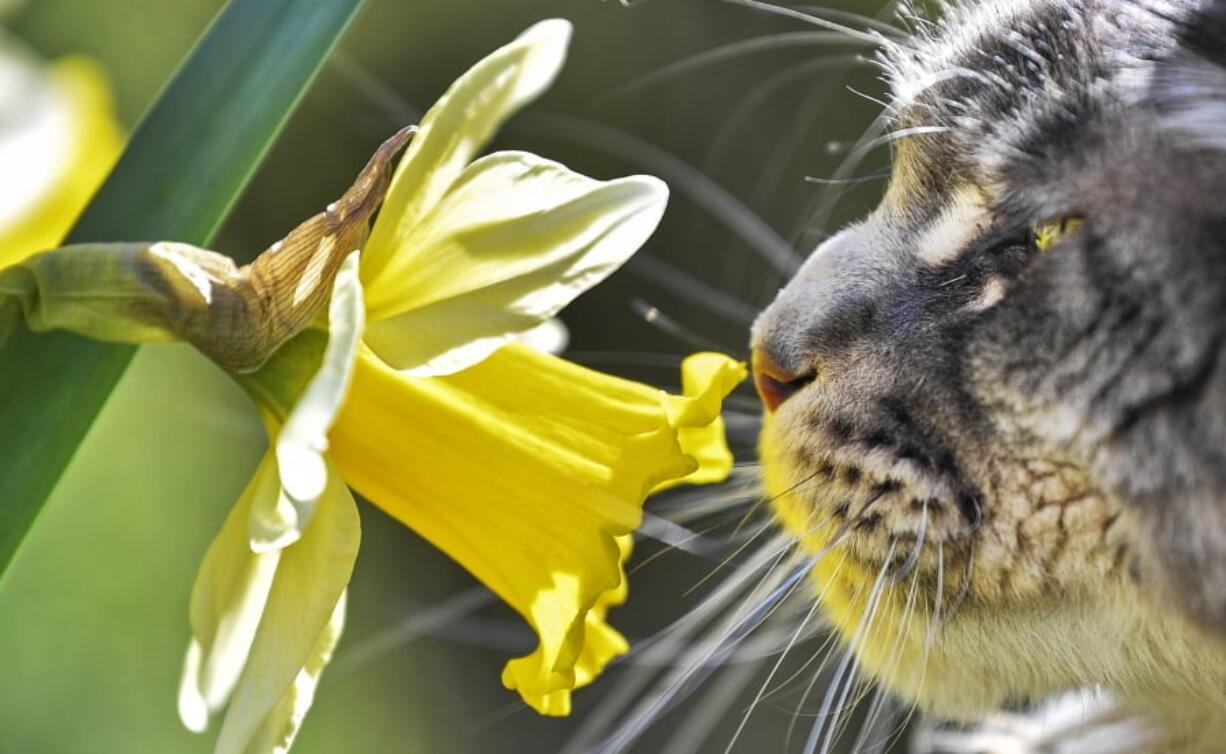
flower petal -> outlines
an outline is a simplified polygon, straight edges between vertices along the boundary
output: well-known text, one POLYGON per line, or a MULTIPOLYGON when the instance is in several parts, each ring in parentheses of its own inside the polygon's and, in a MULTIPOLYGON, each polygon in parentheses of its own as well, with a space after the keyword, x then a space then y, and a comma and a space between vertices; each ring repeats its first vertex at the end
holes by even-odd
POLYGON ((283 754, 288 751, 313 701, 315 689, 323 670, 330 658, 343 630, 346 607, 346 593, 342 592, 341 596, 323 633, 318 639, 306 664, 296 677, 294 683, 277 704, 253 737, 247 748, 248 752, 283 754))
POLYGON ((329 311, 329 336, 320 367, 295 403, 276 436, 275 451, 283 491, 273 505, 257 505, 253 508, 249 531, 252 549, 258 552, 282 548, 298 539, 309 522, 316 502, 327 484, 326 460, 324 454, 328 447, 327 434, 348 392, 356 353, 361 341, 364 319, 362 288, 358 274, 359 254, 355 251, 347 257, 339 269, 334 283, 329 311))
POLYGON ((591 683, 600 674, 608 663, 629 650, 629 644, 622 634, 607 623, 606 616, 610 608, 624 603, 628 595, 628 582, 624 566, 633 548, 633 536, 628 534, 614 537, 619 549, 619 572, 621 580, 616 588, 602 593, 585 616, 583 643, 578 656, 574 662, 573 683, 553 690, 538 689, 537 679, 547 658, 547 648, 544 640, 533 653, 507 662, 502 673, 503 684, 509 689, 518 689, 524 695, 525 701, 542 714, 553 716, 566 716, 571 711, 571 691, 591 683))
POLYGON ((604 623, 601 611, 623 585, 617 537, 630 533, 640 522, 642 501, 653 485, 691 473, 697 464, 681 452, 670 414, 684 421, 700 418, 698 410, 670 410, 663 391, 586 369, 512 342, 476 366, 452 376, 423 379, 398 374, 368 351, 360 352, 351 395, 331 433, 333 459, 353 487, 460 562, 527 619, 540 636, 540 649, 508 669, 507 681, 542 713, 564 714, 563 693, 594 674, 625 645, 604 623))
POLYGON ((227 517, 221 530, 208 549, 197 577, 191 598, 190 619, 193 636, 185 664, 179 697, 179 714, 186 727, 197 732, 204 731, 209 714, 222 706, 230 694, 247 660, 249 650, 264 611, 279 559, 279 553, 255 554, 247 544, 247 521, 254 503, 279 496, 280 486, 274 455, 268 452, 260 463, 252 479, 227 517))
POLYGON ((407 248, 406 241, 422 218, 438 203, 460 173, 505 120, 551 85, 564 61, 572 30, 569 21, 553 19, 535 24, 510 43, 487 56, 459 78, 425 115, 418 131, 402 159, 368 243, 363 264, 363 278, 369 283, 383 276, 385 265, 407 248))
POLYGON ((10 101, 0 94, 0 162, 6 166, 0 181, 0 269, 20 261, 34 253, 57 246, 112 166, 124 142, 115 118, 109 87, 100 69, 90 60, 77 57, 66 58, 51 66, 47 75, 39 71, 34 78, 19 68, 29 65, 6 41, 0 38, 0 66, 8 84, 5 94, 18 93, 20 101, 10 101), (19 85, 12 80, 16 75, 22 79, 19 85))
POLYGON ((330 652, 319 648, 335 643, 326 636, 352 572, 361 536, 356 504, 343 481, 329 463, 328 484, 318 501, 312 526, 307 527, 299 541, 279 552, 280 558, 259 626, 220 732, 216 752, 252 752, 254 744, 283 735, 304 712, 296 706, 309 703, 309 697, 300 696, 294 686, 304 669, 314 678, 330 652))
POLYGON ((680 427, 678 437, 683 451, 698 462, 698 468, 686 477, 665 481, 652 490, 656 492, 681 484, 710 484, 724 481, 732 470, 734 458, 726 443, 724 422, 720 414, 723 399, 747 377, 746 365, 719 353, 703 352, 690 355, 682 363, 682 396, 670 396, 670 408, 674 424, 680 427))
POLYGON ((387 363, 418 376, 453 373, 476 363, 514 336, 555 315, 574 298, 615 271, 646 241, 660 221, 669 195, 666 185, 654 177, 638 176, 599 182, 527 152, 499 152, 472 163, 442 200, 405 239, 406 247, 389 262, 384 274, 368 286, 366 301, 371 322, 365 340, 387 363))

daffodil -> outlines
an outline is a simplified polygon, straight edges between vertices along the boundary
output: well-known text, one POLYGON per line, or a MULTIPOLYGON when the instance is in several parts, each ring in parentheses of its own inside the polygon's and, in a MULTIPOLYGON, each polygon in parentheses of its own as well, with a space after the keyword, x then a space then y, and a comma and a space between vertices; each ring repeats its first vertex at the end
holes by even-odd
POLYGON ((0 273, 1 313, 19 311, 31 328, 68 328, 96 337, 145 341, 185 339, 234 372, 253 398, 268 428, 270 448, 206 554, 191 600, 192 635, 179 695, 180 714, 189 729, 203 730, 211 713, 230 701, 218 738, 218 752, 259 752, 288 750, 343 627, 345 592, 361 538, 352 488, 452 556, 525 618, 540 638, 536 651, 506 663, 502 681, 542 714, 568 714, 571 691, 591 681, 627 644, 605 617, 627 594, 623 564, 647 494, 672 483, 719 481, 732 467, 719 416, 721 399, 744 377, 744 366, 718 354, 698 354, 683 363, 682 396, 580 367, 517 341, 623 263, 654 232, 667 200, 665 184, 644 175, 599 182, 529 153, 501 152, 474 159, 502 121, 549 86, 565 58, 571 26, 558 20, 540 23, 472 68, 449 89, 416 129, 406 129, 383 145, 346 195, 242 269, 214 253, 173 243, 84 246, 41 255, 0 273), (407 148, 389 182, 387 165, 408 140, 407 148))
POLYGON ((69 57, 47 65, 0 29, 0 163, 5 169, 0 175, 0 269, 58 244, 105 176, 118 155, 122 142, 105 78, 93 62, 83 57, 69 57))

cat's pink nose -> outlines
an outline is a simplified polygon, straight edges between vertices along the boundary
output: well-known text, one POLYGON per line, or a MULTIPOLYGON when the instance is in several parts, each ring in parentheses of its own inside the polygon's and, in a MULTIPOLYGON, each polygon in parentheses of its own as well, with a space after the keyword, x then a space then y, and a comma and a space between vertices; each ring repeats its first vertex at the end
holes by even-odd
POLYGON ((778 365, 765 351, 755 348, 752 354, 752 367, 755 386, 768 411, 773 412, 784 402, 812 380, 811 376, 796 375, 788 372, 778 365))

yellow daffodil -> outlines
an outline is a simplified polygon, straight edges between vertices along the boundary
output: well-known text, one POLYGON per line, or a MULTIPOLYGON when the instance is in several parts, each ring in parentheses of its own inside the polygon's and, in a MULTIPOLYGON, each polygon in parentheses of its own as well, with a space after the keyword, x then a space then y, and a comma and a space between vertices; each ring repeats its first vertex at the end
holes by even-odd
POLYGON ((362 251, 349 256, 335 276, 327 333, 308 331, 283 346, 267 365, 243 380, 268 418, 273 445, 206 557, 192 600, 193 636, 179 702, 188 727, 202 729, 209 713, 234 692, 218 741, 218 751, 280 751, 288 747, 341 629, 344 593, 358 545, 357 514, 347 484, 452 556, 525 617, 540 637, 536 651, 508 663, 502 681, 543 714, 567 714, 571 690, 588 682, 627 644, 605 621, 605 611, 624 598, 626 586, 621 562, 641 517, 641 502, 652 489, 692 475, 707 482, 724 476, 732 464, 718 422, 720 400, 744 377, 742 365, 709 353, 686 362, 683 398, 580 367, 513 341, 620 266, 655 229, 667 199, 664 184, 647 176, 600 182, 528 153, 502 152, 471 160, 504 119, 550 84, 564 59, 570 25, 553 20, 539 24, 468 71, 426 116, 395 173, 378 219, 362 251))
POLYGON ((5 169, 0 175, 0 269, 59 243, 112 166, 122 146, 122 137, 115 119, 107 83, 95 64, 82 57, 69 57, 47 66, 0 29, 0 163, 5 169))
POLYGON ((502 681, 542 714, 567 714, 572 690, 590 682, 627 644, 604 618, 627 595, 623 564, 647 494, 674 483, 720 481, 732 467, 719 416, 721 399, 744 377, 744 366, 718 354, 697 354, 683 363, 683 396, 585 369, 518 341, 621 265, 655 231, 668 196, 664 183, 644 175, 599 182, 532 154, 504 151, 473 159, 503 121, 550 85, 565 57, 571 26, 558 20, 540 23, 472 68, 449 89, 416 129, 406 129, 385 142, 346 194, 244 268, 213 252, 173 243, 92 244, 55 250, 0 270, 0 338, 19 316, 34 330, 64 328, 97 338, 138 342, 186 340, 234 373, 253 398, 268 428, 270 448, 205 556, 191 599, 192 634, 179 694, 180 715, 189 729, 204 730, 211 714, 230 700, 216 746, 220 752, 284 752, 291 744, 343 627, 345 593, 360 541, 359 521, 351 487, 449 554, 521 614, 540 637, 536 651, 506 663, 502 681), (390 180, 389 163, 412 137, 390 180))

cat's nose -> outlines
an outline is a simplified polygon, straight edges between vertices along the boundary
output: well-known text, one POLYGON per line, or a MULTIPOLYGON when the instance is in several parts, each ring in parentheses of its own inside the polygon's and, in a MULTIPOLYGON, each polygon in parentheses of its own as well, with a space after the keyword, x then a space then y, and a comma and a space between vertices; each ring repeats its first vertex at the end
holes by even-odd
POLYGON ((751 360, 755 386, 768 411, 773 412, 789 398, 814 379, 813 374, 801 375, 791 373, 783 369, 763 348, 754 348, 751 360))

